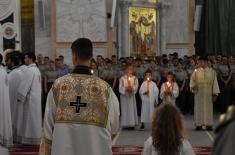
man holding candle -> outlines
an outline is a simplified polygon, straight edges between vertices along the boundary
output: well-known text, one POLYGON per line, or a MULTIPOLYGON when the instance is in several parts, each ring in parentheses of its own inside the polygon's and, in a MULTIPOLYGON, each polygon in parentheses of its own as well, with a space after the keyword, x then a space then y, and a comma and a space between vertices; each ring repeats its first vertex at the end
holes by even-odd
POLYGON ((127 67, 125 75, 120 78, 119 87, 120 96, 121 110, 121 125, 123 128, 130 129, 134 129, 135 126, 138 125, 138 120, 136 103, 136 99, 135 94, 137 93, 138 89, 138 79, 133 74, 133 69, 130 65, 129 67, 127 67))
POLYGON ((191 77, 190 84, 190 88, 191 90, 194 94, 194 99, 195 103, 194 108, 194 114, 196 130, 202 130, 202 127, 205 126, 207 131, 208 130, 212 130, 213 122, 213 102, 216 98, 220 92, 217 80, 216 72, 211 68, 208 67, 208 61, 206 57, 200 57, 198 61, 199 68, 194 71, 191 77))
POLYGON ((143 129, 145 128, 144 123, 151 123, 152 121, 153 116, 155 107, 158 103, 158 98, 159 90, 155 82, 152 81, 152 72, 149 70, 148 69, 145 73, 145 80, 142 84, 140 88, 139 93, 141 97, 142 101, 141 121, 141 129, 143 129))

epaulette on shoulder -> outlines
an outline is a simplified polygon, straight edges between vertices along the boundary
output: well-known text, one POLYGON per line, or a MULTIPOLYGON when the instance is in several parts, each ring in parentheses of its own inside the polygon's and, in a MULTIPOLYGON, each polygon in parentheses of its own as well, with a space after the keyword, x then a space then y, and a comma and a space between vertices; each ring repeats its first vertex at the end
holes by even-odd
POLYGON ((228 125, 232 122, 235 121, 235 106, 229 106, 229 107, 226 113, 221 115, 220 118, 220 122, 218 126, 216 127, 215 131, 216 133, 220 131, 222 129, 228 125))

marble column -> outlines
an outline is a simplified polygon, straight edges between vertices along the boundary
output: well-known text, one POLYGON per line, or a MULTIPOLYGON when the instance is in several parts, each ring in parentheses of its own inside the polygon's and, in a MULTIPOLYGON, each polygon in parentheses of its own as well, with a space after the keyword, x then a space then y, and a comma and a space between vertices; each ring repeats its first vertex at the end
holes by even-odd
POLYGON ((122 1, 121 4, 121 22, 122 20, 121 25, 121 48, 120 46, 121 53, 120 51, 121 55, 120 56, 124 57, 128 57, 130 56, 129 47, 129 10, 130 2, 128 2, 122 1))
POLYGON ((163 54, 166 50, 167 38, 166 40, 167 35, 166 34, 167 18, 167 12, 171 4, 169 3, 165 3, 164 0, 159 0, 158 8, 159 12, 159 26, 160 30, 159 35, 160 36, 159 41, 160 46, 159 49, 159 54, 163 54))
POLYGON ((3 51, 3 36, 2 38, 3 34, 2 31, 2 27, 0 23, 0 52, 2 55, 3 51))
POLYGON ((122 58, 122 15, 120 11, 118 11, 118 24, 117 28, 118 26, 117 32, 118 30, 117 34, 118 32, 118 41, 117 50, 119 59, 121 56, 122 58))
POLYGON ((42 56, 51 56, 51 0, 34 0, 35 14, 35 53, 38 54, 40 53, 44 55, 42 56))
POLYGON ((14 15, 15 13, 14 18, 14 23, 16 27, 16 33, 17 33, 15 38, 16 42, 15 45, 15 49, 20 50, 21 50, 21 23, 20 25, 21 21, 21 15, 20 17, 21 12, 20 5, 20 1, 18 0, 19 1, 14 1, 15 3, 15 8, 14 15))

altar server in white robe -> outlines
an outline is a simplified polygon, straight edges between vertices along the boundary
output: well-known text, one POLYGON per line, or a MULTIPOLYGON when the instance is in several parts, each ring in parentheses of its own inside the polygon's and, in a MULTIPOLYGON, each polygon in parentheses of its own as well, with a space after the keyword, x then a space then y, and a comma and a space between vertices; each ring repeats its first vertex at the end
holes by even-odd
POLYGON ((175 105, 176 99, 178 97, 179 93, 179 89, 178 85, 174 80, 174 74, 171 72, 170 71, 167 75, 167 80, 166 82, 162 84, 160 92, 160 98, 162 99, 162 103, 171 103, 175 105))
POLYGON ((72 53, 73 63, 76 67, 72 74, 69 74, 56 80, 49 92, 47 100, 44 121, 44 132, 40 148, 40 155, 112 155, 112 134, 116 134, 119 128, 119 103, 117 98, 109 84, 99 78, 91 73, 90 62, 92 58, 93 49, 91 41, 85 38, 81 38, 72 43, 72 53))
POLYGON ((9 92, 10 100, 11 110, 11 114, 13 130, 13 136, 15 142, 16 138, 16 131, 18 112, 18 107, 17 98, 18 90, 20 83, 22 79, 22 72, 19 68, 20 62, 19 51, 14 51, 9 54, 9 62, 7 67, 10 69, 11 69, 11 71, 8 76, 9 80, 9 92))
POLYGON ((121 108, 121 125, 123 128, 134 129, 135 126, 138 125, 138 119, 137 112, 136 99, 135 94, 137 93, 138 89, 138 81, 137 77, 133 75, 133 68, 130 66, 126 68, 126 72, 125 75, 120 78, 119 87, 120 96, 121 108))
POLYGON ((158 103, 158 100, 159 90, 155 82, 152 81, 152 72, 149 70, 145 72, 145 80, 142 84, 139 91, 142 101, 141 118, 141 129, 143 129, 145 128, 144 123, 148 123, 152 122, 153 115, 156 107, 158 103))
POLYGON ((8 76, 6 70, 1 64, 2 59, 2 55, 0 55, 0 145, 6 146, 10 146, 13 142, 12 133, 12 127, 11 114, 10 107, 9 90, 9 83, 8 76))
POLYGON ((29 53, 25 54, 25 62, 28 66, 27 70, 24 72, 25 76, 25 77, 21 82, 19 87, 18 96, 18 104, 24 104, 23 118, 22 131, 19 136, 20 143, 25 144, 36 145, 40 144, 41 132, 42 124, 41 103, 41 75, 39 70, 35 63, 36 57, 34 53, 29 53))

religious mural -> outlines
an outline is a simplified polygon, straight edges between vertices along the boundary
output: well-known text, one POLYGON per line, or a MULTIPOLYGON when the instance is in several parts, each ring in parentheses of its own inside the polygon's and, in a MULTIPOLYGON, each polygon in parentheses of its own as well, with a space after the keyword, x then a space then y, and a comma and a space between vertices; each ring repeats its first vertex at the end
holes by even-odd
POLYGON ((158 1, 156 0, 147 0, 151 3, 156 3, 158 1))
POLYGON ((153 8, 129 7, 129 11, 130 37, 129 36, 130 50, 130 54, 133 56, 152 56, 156 55, 157 51, 157 10, 153 8))

